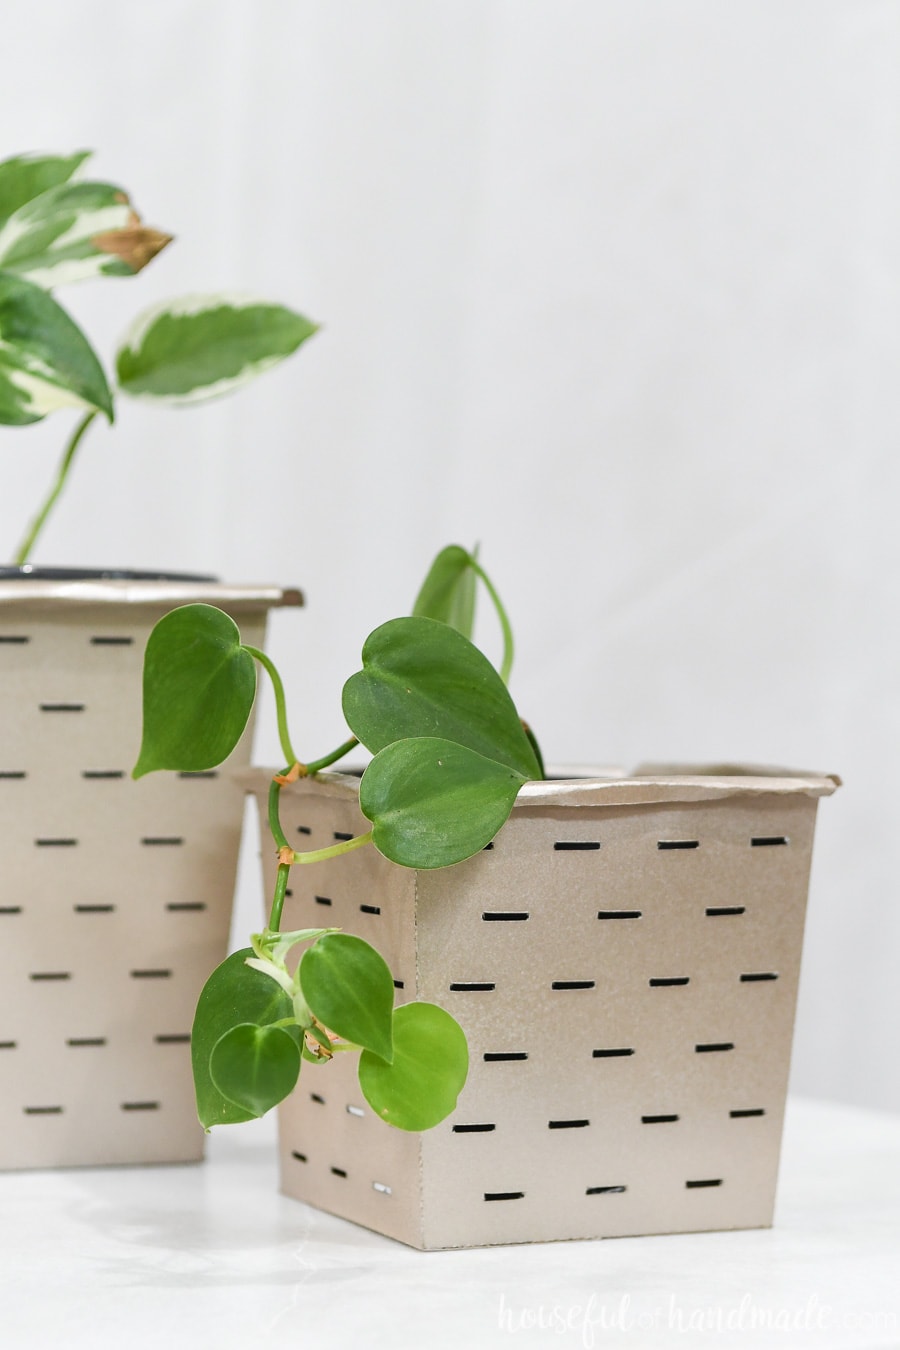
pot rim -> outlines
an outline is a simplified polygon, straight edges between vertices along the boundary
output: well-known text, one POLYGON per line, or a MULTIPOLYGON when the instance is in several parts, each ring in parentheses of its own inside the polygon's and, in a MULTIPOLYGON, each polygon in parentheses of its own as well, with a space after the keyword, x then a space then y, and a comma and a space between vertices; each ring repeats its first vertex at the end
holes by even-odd
MULTIPOLYGON (((839 776, 764 766, 731 764, 726 766, 677 765, 669 773, 646 773, 639 769, 630 776, 600 776, 589 766, 584 771, 585 776, 527 782, 519 791, 513 810, 559 806, 571 807, 626 806, 671 802, 691 802, 750 795, 774 794, 782 796, 799 795, 818 798, 831 795, 842 784, 839 776)), ((321 773, 314 779, 324 794, 345 797, 358 797, 360 778, 346 773, 321 773)), ((246 791, 259 794, 266 790, 273 776, 282 770, 252 767, 235 772, 235 779, 246 791)), ((290 784, 283 790, 296 791, 299 784, 290 784)))
POLYGON ((138 570, 40 567, 27 564, 22 567, 0 566, 0 608, 19 613, 65 609, 73 605, 81 607, 115 605, 142 606, 152 609, 169 609, 193 602, 206 602, 231 610, 250 610, 304 606, 304 594, 298 587, 269 584, 225 584, 210 574, 201 574, 138 570))

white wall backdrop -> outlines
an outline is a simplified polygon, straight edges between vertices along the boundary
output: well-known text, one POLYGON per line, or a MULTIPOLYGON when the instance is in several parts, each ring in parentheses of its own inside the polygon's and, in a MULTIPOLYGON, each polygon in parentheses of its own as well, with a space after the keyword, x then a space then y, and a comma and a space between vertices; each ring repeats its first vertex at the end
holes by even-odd
MULTIPOLYGON (((253 0, 158 0, 151 6, 32 0, 6 7, 0 109, 0 153, 96 147, 95 173, 128 186, 148 221, 177 233, 178 241, 138 279, 73 288, 63 298, 107 351, 139 307, 180 291, 238 288, 290 302, 326 325, 298 357, 231 402, 175 413, 122 404, 114 431, 95 427, 73 486, 35 561, 212 569, 231 579, 301 583, 309 609, 274 616, 271 648, 294 695, 295 739, 311 758, 342 739, 338 692, 370 627, 408 608, 425 565, 442 542, 476 542, 510 607, 520 640, 513 692, 556 761, 743 758, 841 772, 847 786, 822 806, 792 1084, 797 1090, 899 1110, 900 916, 898 567, 900 303, 900 7, 896 0, 253 0)), ((0 534, 10 554, 68 431, 61 413, 35 429, 0 429, 0 534)), ((240 923, 255 924, 258 898, 245 868, 240 923)), ((260 757, 278 757, 270 716, 261 727, 260 757)))

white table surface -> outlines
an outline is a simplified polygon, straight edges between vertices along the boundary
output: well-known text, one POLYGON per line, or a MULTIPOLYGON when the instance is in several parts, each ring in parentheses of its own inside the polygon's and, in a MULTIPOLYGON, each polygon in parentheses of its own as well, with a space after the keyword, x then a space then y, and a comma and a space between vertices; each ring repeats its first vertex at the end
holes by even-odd
POLYGON ((815 1350, 900 1348, 900 1118, 820 1103, 793 1101, 788 1114, 776 1224, 773 1230, 551 1244, 423 1254, 278 1195, 271 1122, 214 1133, 206 1165, 10 1173, 0 1176, 0 1347, 4 1350, 123 1350, 289 1346, 302 1350, 461 1350, 465 1347, 620 1346, 811 1347, 815 1350))

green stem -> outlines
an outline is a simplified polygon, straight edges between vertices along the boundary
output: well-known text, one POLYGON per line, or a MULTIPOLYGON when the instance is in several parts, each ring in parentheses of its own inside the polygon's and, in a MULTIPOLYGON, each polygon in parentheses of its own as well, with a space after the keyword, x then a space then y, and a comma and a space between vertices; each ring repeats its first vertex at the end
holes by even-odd
POLYGON ((286 864, 279 864, 277 872, 276 881, 269 922, 269 931, 279 932, 288 880, 290 876, 290 867, 286 864))
POLYGON ((286 703, 283 683, 275 665, 266 654, 252 646, 244 644, 244 649, 264 667, 272 683, 276 706, 278 732, 282 751, 290 766, 297 762, 298 758, 291 744, 287 722, 286 703))
POLYGON ((294 852, 292 860, 294 864, 314 863, 336 857, 354 850, 371 842, 373 837, 373 831, 363 834, 322 849, 300 853, 294 852))
MULTIPOLYGON (((281 785, 274 780, 270 783, 268 797, 268 820, 269 828, 278 849, 290 847, 280 821, 280 797, 281 785)), ((269 930, 279 932, 285 897, 291 867, 286 864, 280 864, 277 871, 275 887, 269 922, 269 930)))
POLYGON ((334 763, 343 757, 359 744, 358 738, 353 736, 329 754, 316 761, 311 762, 305 766, 307 776, 311 776, 334 763))
POLYGON ((505 609, 493 584, 484 570, 472 555, 470 565, 483 582, 495 607, 502 630, 504 648, 502 665, 499 673, 504 683, 508 684, 514 657, 514 645, 511 625, 505 609))
POLYGON ((290 847, 280 821, 280 800, 281 784, 274 778, 270 783, 268 795, 268 824, 278 849, 290 847))
POLYGON ((72 464, 79 445, 88 428, 99 412, 96 408, 87 413, 77 426, 66 448, 59 466, 55 480, 46 499, 22 541, 14 558, 14 564, 21 566, 27 562, 36 541, 53 507, 64 487, 72 464))

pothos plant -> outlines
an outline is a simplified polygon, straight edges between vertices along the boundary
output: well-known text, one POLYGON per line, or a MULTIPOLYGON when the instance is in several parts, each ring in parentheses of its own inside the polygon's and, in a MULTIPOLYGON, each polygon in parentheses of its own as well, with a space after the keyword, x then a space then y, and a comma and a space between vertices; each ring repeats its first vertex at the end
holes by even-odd
POLYGON ((67 155, 23 155, 0 162, 0 425, 27 426, 60 409, 76 409, 79 415, 46 498, 12 559, 19 566, 29 559, 38 536, 64 486, 84 435, 98 416, 114 421, 115 392, 169 405, 196 403, 228 393, 291 354, 316 331, 316 325, 302 315, 269 301, 210 294, 184 296, 159 305, 138 316, 114 354, 115 379, 111 384, 89 339, 51 293, 60 285, 91 278, 134 276, 169 244, 173 236, 143 224, 124 189, 115 184, 78 178, 90 152, 67 155))
POLYGON ((412 616, 393 619, 370 634, 362 649, 362 668, 344 684, 342 706, 351 736, 330 753, 312 761, 300 761, 290 738, 282 679, 268 655, 242 642, 234 620, 213 606, 185 605, 158 621, 145 651, 143 739, 134 777, 156 770, 203 771, 220 764, 234 748, 247 723, 256 694, 258 665, 272 681, 285 766, 269 786, 268 819, 279 863, 268 925, 214 971, 200 996, 192 1033, 192 1058, 199 1118, 205 1127, 259 1117, 293 1091, 303 1062, 320 1065, 342 1052, 357 1052, 360 1089, 376 1114, 391 1124, 413 1132, 434 1127, 453 1110, 469 1067, 465 1036, 456 1021, 437 1005, 413 1001, 395 1009, 393 978, 382 956, 364 940, 333 928, 282 932, 283 905, 292 867, 319 864, 362 847, 374 847, 394 864, 430 870, 462 861, 487 846, 507 818, 524 782, 544 777, 540 751, 506 689, 514 651, 509 623, 500 599, 474 554, 452 545, 437 556, 418 595, 412 616), (324 849, 299 853, 289 845, 279 817, 282 786, 303 776, 313 778, 359 745, 374 755, 360 780, 359 801, 372 829, 324 849), (501 619, 504 653, 499 673, 470 640, 476 577, 483 581, 501 619))

